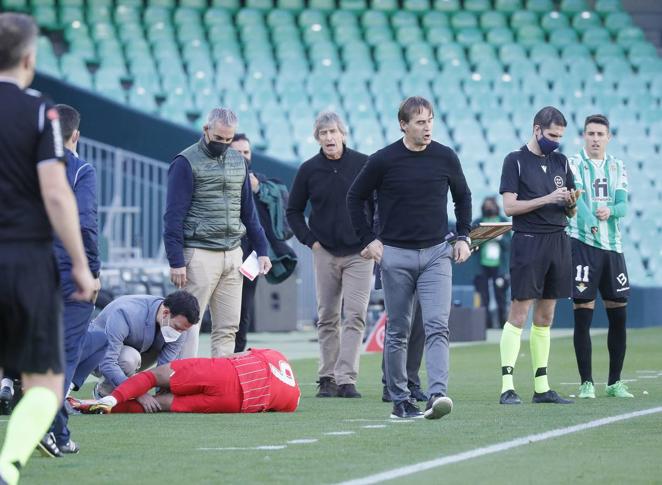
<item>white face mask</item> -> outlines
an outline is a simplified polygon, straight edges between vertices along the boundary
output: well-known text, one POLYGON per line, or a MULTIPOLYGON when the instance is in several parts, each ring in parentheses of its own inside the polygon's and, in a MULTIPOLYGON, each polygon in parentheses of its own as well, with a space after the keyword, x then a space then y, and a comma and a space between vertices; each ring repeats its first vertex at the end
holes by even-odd
POLYGON ((165 342, 170 343, 177 341, 181 335, 181 333, 175 329, 170 326, 170 317, 169 315, 167 324, 163 323, 165 319, 162 320, 161 328, 161 332, 165 342))

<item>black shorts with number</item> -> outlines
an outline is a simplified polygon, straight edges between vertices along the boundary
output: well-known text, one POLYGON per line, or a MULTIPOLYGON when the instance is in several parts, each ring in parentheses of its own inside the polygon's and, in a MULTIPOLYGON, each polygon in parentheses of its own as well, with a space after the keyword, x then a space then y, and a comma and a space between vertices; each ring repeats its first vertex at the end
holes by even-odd
POLYGON ((59 286, 59 275, 51 243, 14 242, 0 244, 0 368, 9 368, 22 373, 44 373, 49 370, 60 374, 63 369, 63 341, 61 315, 61 296, 59 286))
POLYGON ((571 247, 569 238, 563 230, 552 233, 533 233, 515 232, 512 239, 511 248, 510 270, 511 276, 511 296, 513 300, 570 298, 572 293, 571 287, 572 283, 571 247))
POLYGON ((597 296, 598 290, 604 300, 614 300, 627 298, 629 294, 629 280, 624 255, 613 251, 596 248, 586 244, 572 237, 573 296, 576 299, 594 300, 597 296))

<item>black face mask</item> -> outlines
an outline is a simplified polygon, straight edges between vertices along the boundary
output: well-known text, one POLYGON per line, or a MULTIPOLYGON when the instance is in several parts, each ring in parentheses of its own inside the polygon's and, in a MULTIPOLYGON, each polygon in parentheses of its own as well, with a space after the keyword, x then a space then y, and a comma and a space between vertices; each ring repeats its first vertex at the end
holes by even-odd
POLYGON ((221 143, 222 142, 208 141, 210 142, 205 141, 205 145, 207 149, 212 156, 216 158, 223 156, 231 144, 221 143))
POLYGON ((498 210, 494 208, 490 207, 487 207, 483 209, 483 216, 486 217, 494 217, 498 215, 498 210))

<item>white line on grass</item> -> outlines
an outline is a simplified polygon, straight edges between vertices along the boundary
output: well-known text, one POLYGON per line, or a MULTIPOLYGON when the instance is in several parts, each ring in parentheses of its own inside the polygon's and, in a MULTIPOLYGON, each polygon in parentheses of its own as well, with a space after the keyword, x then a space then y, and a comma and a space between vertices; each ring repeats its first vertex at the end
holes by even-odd
POLYGON ((228 447, 206 448, 198 448, 199 451, 243 451, 266 450, 278 450, 287 448, 287 445, 263 445, 265 446, 247 447, 228 447))
POLYGON ((314 443, 318 441, 318 439, 297 439, 293 440, 287 441, 288 444, 307 444, 314 443))
POLYGON ((472 459, 534 443, 606 425, 625 420, 662 412, 662 406, 600 419, 564 428, 560 428, 542 433, 526 436, 508 441, 455 454, 416 464, 390 470, 362 478, 342 482, 340 485, 366 485, 394 479, 435 468, 472 459))
POLYGON ((377 425, 366 425, 362 426, 362 428, 369 429, 379 429, 388 427, 385 425, 379 424, 377 425))
POLYGON ((354 434, 356 433, 353 431, 335 431, 333 432, 329 432, 323 433, 324 435, 335 436, 342 436, 354 434))
POLYGON ((638 377, 641 379, 656 379, 660 376, 656 375, 642 375, 638 377))

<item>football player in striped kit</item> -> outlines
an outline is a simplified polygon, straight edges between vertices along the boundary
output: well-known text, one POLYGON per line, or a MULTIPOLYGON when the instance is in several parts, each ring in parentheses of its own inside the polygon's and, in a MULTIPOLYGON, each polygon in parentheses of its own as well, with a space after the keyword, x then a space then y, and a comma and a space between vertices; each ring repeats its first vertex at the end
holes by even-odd
POLYGON ((300 397, 300 390, 290 364, 281 353, 270 349, 251 349, 244 352, 221 358, 198 358, 178 360, 132 376, 116 388, 110 395, 98 400, 73 402, 73 407, 86 414, 129 413, 142 413, 146 412, 136 399, 156 386, 161 390, 155 397, 160 406, 159 412, 196 413, 252 413, 273 411, 292 412, 296 410, 300 397))
POLYGON ((584 148, 569 160, 577 188, 583 191, 577 202, 577 217, 568 219, 567 231, 571 239, 574 276, 573 289, 574 311, 574 346, 581 382, 579 398, 595 398, 591 362, 592 351, 590 329, 598 289, 603 299, 609 323, 608 337, 609 371, 606 394, 612 397, 634 397, 620 379, 626 350, 626 307, 629 290, 629 280, 623 252, 620 222, 627 212, 628 183, 624 162, 606 153, 607 146, 611 138, 609 120, 600 114, 587 117, 584 124, 584 148))

